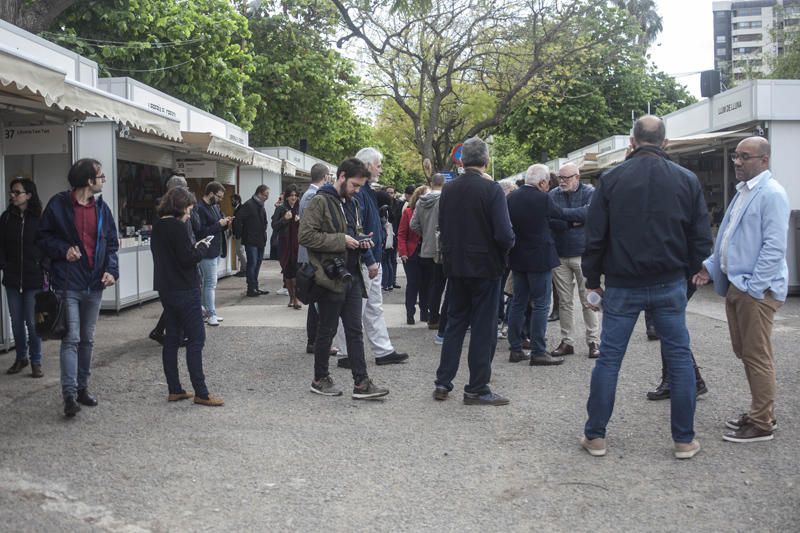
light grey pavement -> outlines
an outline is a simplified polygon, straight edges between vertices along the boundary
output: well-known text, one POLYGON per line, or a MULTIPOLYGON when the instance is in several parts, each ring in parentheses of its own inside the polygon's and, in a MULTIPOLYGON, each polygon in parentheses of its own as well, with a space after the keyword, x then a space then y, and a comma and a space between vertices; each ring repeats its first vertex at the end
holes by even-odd
MULTIPOLYGON (((749 401, 743 370, 730 349, 722 301, 704 287, 690 303, 688 317, 694 350, 711 391, 698 402, 696 428, 703 451, 691 461, 672 459, 668 402, 648 402, 644 395, 659 378, 658 343, 646 341, 641 318, 620 377, 615 414, 609 427, 609 456, 594 459, 579 448, 592 363, 582 347, 559 368, 507 363, 508 343, 499 341, 492 382, 493 389, 512 398, 509 407, 464 407, 459 392, 467 376, 463 366, 455 395, 438 404, 430 398, 439 351, 425 325, 405 326, 401 290, 388 293, 384 309, 396 349, 412 354, 407 365, 376 367, 368 356, 370 376, 392 390, 386 401, 372 403, 311 395, 312 356, 305 354, 305 312, 286 308, 287 298, 273 293, 280 286, 275 262, 266 262, 263 276, 272 295, 246 299, 243 278, 222 279, 218 289, 218 309, 225 319, 220 327, 207 329, 205 368, 210 390, 225 397, 224 408, 207 408, 184 402, 167 404, 159 347, 146 337, 162 310, 158 302, 100 317, 91 385, 101 404, 67 421, 62 415, 58 375, 58 344, 45 343, 45 379, 0 374, 0 531, 768 531, 800 531, 800 361, 800 298, 790 299, 777 316, 774 338, 779 384, 777 415, 780 427, 773 442, 745 445, 722 442, 723 420, 746 409, 749 401)), ((334 367, 331 373, 347 393, 352 383, 349 372, 334 367)), ((549 347, 558 344, 558 325, 548 325, 549 347)), ((0 353, 0 368, 4 371, 14 358, 0 353)))

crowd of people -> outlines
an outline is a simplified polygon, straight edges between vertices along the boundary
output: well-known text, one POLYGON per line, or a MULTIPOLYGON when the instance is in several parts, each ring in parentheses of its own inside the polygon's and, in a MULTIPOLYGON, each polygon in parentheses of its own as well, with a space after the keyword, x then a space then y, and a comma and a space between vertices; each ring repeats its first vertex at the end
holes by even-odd
MULTIPOLYGON (((270 222, 265 211, 270 189, 260 184, 250 199, 235 198, 233 216, 226 216, 219 207, 226 189, 212 180, 199 200, 187 189, 185 178, 172 176, 160 201, 151 239, 155 285, 164 311, 150 338, 160 341, 169 402, 191 399, 199 405, 222 406, 225 401, 207 391, 202 360, 206 324, 213 327, 224 319, 216 311, 217 262, 227 253, 226 232, 234 234, 249 298, 269 293, 258 284, 270 223, 276 235, 287 307, 297 311, 306 303, 307 352, 315 355, 310 391, 327 397, 344 394, 329 373, 330 356, 337 356, 336 366, 352 370, 354 399, 377 399, 390 393, 367 375, 366 345, 380 366, 405 362, 409 355, 394 349, 384 317, 383 293, 397 289, 397 268, 404 268, 406 323, 426 322, 441 350, 432 398, 444 402, 452 392, 467 332, 469 374, 462 401, 469 405, 507 405, 510 400, 491 389, 491 369, 499 339, 507 338, 510 362, 554 367, 576 352, 575 290, 581 307, 588 358, 595 359, 581 444, 592 456, 606 455, 606 429, 613 411, 619 369, 639 313, 645 312, 648 338, 660 340, 663 371, 659 385, 647 398, 671 400, 671 425, 675 458, 690 459, 701 449, 694 432, 696 397, 708 391, 691 349, 685 308, 696 287, 711 282, 725 302, 733 352, 742 360, 753 400, 748 411, 726 421, 725 440, 738 443, 771 440, 776 429, 774 357, 770 340, 773 317, 787 296, 786 244, 790 209, 786 193, 769 171, 770 147, 766 138, 752 137, 741 141, 731 156, 739 184, 714 242, 706 203, 698 177, 667 158, 664 122, 652 115, 636 121, 626 161, 602 174, 595 187, 581 181, 579 167, 567 163, 553 176, 545 165, 532 164, 519 184, 499 184, 487 175, 488 145, 476 136, 462 143, 462 171, 453 180, 436 173, 423 185, 407 188, 402 195, 379 185, 383 155, 369 147, 340 163, 332 180, 326 164, 312 166, 310 187, 302 194, 292 185, 281 194, 270 222), (184 345, 193 393, 181 387, 178 369, 178 350, 184 345), (556 315, 561 330, 557 347, 546 347, 546 323, 556 315)), ((42 351, 35 327, 35 295, 48 283, 64 302, 67 328, 60 349, 61 383, 66 417, 98 402, 88 390, 94 335, 103 290, 118 279, 116 224, 101 195, 105 179, 100 162, 85 158, 72 165, 68 178, 71 189, 52 197, 44 211, 32 180, 12 180, 9 206, 0 219, 0 258, 16 343, 16 358, 8 373, 18 373, 30 364, 32 377, 42 377, 42 351)))

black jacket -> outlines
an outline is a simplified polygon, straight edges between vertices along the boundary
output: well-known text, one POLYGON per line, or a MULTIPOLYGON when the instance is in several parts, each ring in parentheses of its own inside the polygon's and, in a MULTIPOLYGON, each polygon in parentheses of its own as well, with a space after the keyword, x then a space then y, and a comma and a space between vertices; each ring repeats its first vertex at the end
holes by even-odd
POLYGON ((226 229, 218 223, 224 217, 218 205, 209 205, 201 198, 193 211, 197 211, 197 217, 191 219, 196 240, 198 241, 210 235, 215 236, 208 248, 204 253, 204 259, 212 259, 218 257, 226 257, 227 253, 227 245, 224 230, 226 229))
POLYGON ((581 264, 587 288, 599 288, 601 275, 605 275, 605 285, 612 287, 644 287, 684 279, 700 270, 702 261, 710 254, 712 244, 708 214, 700 182, 693 173, 670 161, 665 153, 658 147, 645 145, 634 151, 625 162, 602 175, 588 210, 586 226, 587 244, 581 264))
POLYGON ((266 247, 267 216, 263 205, 252 197, 238 208, 234 222, 234 233, 241 239, 241 243, 246 246, 253 246, 261 248, 266 247))
POLYGON ((547 272, 560 264, 550 226, 550 219, 563 219, 580 220, 584 217, 581 208, 562 210, 548 193, 543 192, 531 185, 525 185, 507 196, 509 214, 515 238, 515 243, 509 254, 509 266, 512 271, 542 273, 547 272))
POLYGON ((198 250, 194 245, 186 230, 186 224, 173 217, 159 218, 153 225, 152 234, 150 244, 154 266, 154 289, 158 291, 171 291, 197 289, 200 285, 197 264, 203 257, 202 244, 198 250))
POLYGON ((43 276, 41 265, 43 255, 36 242, 37 233, 40 217, 32 214, 29 209, 23 212, 11 205, 0 217, 0 267, 3 271, 2 284, 10 289, 43 289, 43 276))
POLYGON ((507 251, 514 245, 514 236, 511 226, 506 200, 501 187, 495 182, 487 179, 472 169, 444 186, 439 204, 440 245, 445 273, 448 277, 493 279, 500 278, 504 271, 507 251))

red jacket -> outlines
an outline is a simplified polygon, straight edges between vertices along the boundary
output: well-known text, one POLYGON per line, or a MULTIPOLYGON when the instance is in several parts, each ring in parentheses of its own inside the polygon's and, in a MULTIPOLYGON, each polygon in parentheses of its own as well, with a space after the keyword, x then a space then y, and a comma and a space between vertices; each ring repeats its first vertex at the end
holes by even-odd
POLYGON ((398 230, 398 257, 411 257, 416 250, 421 238, 421 236, 410 228, 410 221, 414 211, 410 208, 404 208, 398 230))

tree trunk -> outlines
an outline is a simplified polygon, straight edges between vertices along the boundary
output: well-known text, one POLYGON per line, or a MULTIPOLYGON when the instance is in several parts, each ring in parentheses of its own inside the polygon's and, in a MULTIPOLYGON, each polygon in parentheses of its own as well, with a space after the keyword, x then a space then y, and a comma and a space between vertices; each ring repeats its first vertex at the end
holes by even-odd
POLYGON ((31 2, 24 0, 0 0, 0 18, 32 33, 39 33, 48 29, 57 17, 73 4, 77 0, 42 0, 31 2))

